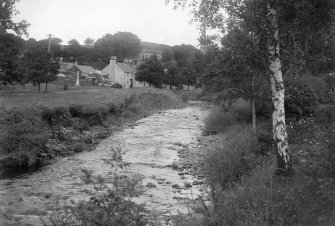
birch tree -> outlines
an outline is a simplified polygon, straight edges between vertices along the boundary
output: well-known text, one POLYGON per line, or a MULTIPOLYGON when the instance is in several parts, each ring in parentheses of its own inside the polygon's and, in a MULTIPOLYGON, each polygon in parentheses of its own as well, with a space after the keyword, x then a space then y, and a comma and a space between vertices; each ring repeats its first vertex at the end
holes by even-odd
MULTIPOLYGON (((322 1, 314 0, 211 0, 169 0, 174 3, 175 7, 191 7, 194 17, 194 21, 200 24, 200 28, 203 34, 208 30, 214 29, 223 35, 227 34, 227 25, 233 20, 239 21, 239 26, 244 29, 244 32, 251 32, 261 39, 260 41, 267 50, 263 57, 268 57, 268 73, 270 76, 273 106, 274 110, 272 115, 273 135, 274 144, 276 149, 278 173, 286 175, 293 173, 291 156, 288 141, 285 122, 285 111, 284 106, 285 92, 283 80, 283 71, 299 74, 302 71, 306 72, 309 67, 309 59, 312 59, 311 43, 313 43, 313 34, 321 34, 325 37, 331 37, 330 33, 334 31, 335 7, 335 1, 331 0, 324 0, 322 1), (283 66, 281 62, 285 62, 283 66)), ((327 43, 327 38, 320 45, 323 50, 327 43)))
POLYGON ((290 174, 292 171, 292 164, 291 155, 288 143, 287 136, 286 126, 285 121, 285 115, 284 100, 285 96, 284 89, 284 85, 281 66, 279 33, 277 12, 278 12, 274 6, 268 2, 267 4, 268 12, 267 17, 270 23, 270 32, 273 36, 268 43, 269 57, 271 74, 270 76, 272 96, 273 108, 274 106, 272 117, 273 137, 276 150, 277 158, 277 166, 278 170, 277 173, 282 174, 290 174))

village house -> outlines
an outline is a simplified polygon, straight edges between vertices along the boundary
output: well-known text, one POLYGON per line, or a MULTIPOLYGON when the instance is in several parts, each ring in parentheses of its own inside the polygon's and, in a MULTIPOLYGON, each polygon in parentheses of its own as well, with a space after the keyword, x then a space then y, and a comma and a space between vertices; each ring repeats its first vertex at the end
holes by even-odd
POLYGON ((112 56, 110 60, 110 64, 109 64, 101 71, 103 80, 104 79, 108 79, 114 83, 117 83, 121 85, 125 88, 138 87, 142 87, 142 83, 139 82, 135 80, 135 72, 136 74, 135 66, 130 64, 130 61, 126 60, 124 61, 128 63, 118 63, 115 56, 112 56))
POLYGON ((97 73, 95 69, 93 67, 84 65, 78 65, 76 61, 76 64, 72 65, 72 67, 68 70, 74 74, 77 74, 79 71, 79 75, 82 77, 89 78, 94 78, 97 73))

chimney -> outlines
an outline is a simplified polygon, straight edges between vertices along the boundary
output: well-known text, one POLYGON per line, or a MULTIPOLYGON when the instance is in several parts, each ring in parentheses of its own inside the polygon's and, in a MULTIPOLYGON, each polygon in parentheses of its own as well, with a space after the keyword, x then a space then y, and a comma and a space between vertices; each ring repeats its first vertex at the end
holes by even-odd
POLYGON ((117 60, 116 56, 111 56, 110 63, 111 64, 116 64, 116 60, 117 60))
POLYGON ((116 56, 111 56, 110 62, 109 77, 111 80, 115 82, 116 80, 116 60, 117 60, 116 56))

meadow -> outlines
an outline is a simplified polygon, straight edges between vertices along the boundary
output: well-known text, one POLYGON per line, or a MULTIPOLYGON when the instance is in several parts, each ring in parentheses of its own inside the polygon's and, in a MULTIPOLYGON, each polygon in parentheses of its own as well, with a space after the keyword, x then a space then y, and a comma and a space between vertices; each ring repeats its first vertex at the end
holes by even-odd
POLYGON ((28 168, 41 162, 45 162, 64 152, 71 154, 85 150, 91 150, 91 144, 95 142, 89 132, 92 127, 101 132, 95 136, 103 138, 111 132, 110 125, 119 126, 147 116, 153 111, 180 106, 182 102, 178 96, 167 90, 152 89, 148 88, 144 89, 117 89, 98 87, 95 89, 88 89, 82 88, 74 90, 64 91, 51 91, 46 93, 28 92, 15 92, 4 90, 0 92, 0 168, 28 168), (58 151, 61 143, 63 151, 58 151))

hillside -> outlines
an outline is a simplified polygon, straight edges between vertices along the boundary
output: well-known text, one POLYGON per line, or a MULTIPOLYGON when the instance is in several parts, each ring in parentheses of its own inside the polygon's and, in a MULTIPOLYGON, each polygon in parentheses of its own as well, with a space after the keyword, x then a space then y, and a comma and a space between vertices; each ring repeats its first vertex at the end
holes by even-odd
POLYGON ((141 42, 142 50, 142 52, 158 52, 162 53, 164 49, 171 49, 172 47, 168 45, 163 44, 159 44, 150 42, 143 42, 145 41, 141 42))

